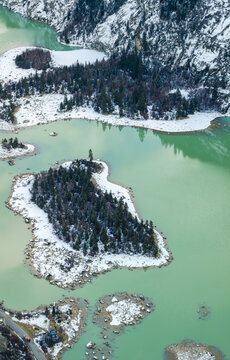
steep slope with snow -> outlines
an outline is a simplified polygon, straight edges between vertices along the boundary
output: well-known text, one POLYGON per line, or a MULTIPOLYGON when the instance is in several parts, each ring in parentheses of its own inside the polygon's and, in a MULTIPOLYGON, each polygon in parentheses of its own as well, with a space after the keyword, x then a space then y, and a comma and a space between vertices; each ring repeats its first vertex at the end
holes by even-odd
POLYGON ((151 65, 153 57, 173 69, 183 66, 188 68, 195 78, 197 83, 218 88, 223 111, 229 107, 230 70, 230 0, 113 0, 71 0, 67 1, 63 0, 30 0, 26 1, 20 0, 0 0, 0 2, 11 10, 33 19, 45 22, 56 28, 59 34, 59 39, 68 43, 91 47, 111 53, 120 49, 136 47, 143 52, 147 62, 151 65))

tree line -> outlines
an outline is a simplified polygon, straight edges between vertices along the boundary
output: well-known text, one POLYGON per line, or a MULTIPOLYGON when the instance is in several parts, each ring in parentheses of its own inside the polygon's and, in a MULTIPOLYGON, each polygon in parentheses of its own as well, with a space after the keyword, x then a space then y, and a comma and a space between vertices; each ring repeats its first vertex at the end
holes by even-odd
POLYGON ((15 139, 11 138, 7 140, 5 137, 2 141, 2 146, 3 148, 8 150, 20 148, 22 149, 26 147, 25 146, 22 142, 19 142, 17 137, 13 138, 15 139))
POLYGON ((59 93, 66 95, 64 99, 60 104, 60 111, 69 111, 77 108, 81 106, 87 106, 91 107, 96 111, 103 114, 110 114, 114 113, 131 118, 143 118, 168 119, 185 117, 195 111, 218 109, 217 95, 215 98, 213 90, 205 87, 190 92, 187 98, 182 95, 179 89, 180 86, 194 87, 197 83, 197 79, 192 76, 188 69, 182 68, 172 71, 155 60, 152 63, 151 69, 144 63, 142 54, 137 51, 129 53, 123 50, 122 54, 114 54, 109 59, 93 64, 80 65, 79 63, 69 67, 57 68, 33 75, 28 78, 24 78, 19 81, 0 88, 0 98, 13 102, 13 99, 36 94, 48 94, 59 93), (170 90, 178 87, 178 91, 171 93, 170 90))

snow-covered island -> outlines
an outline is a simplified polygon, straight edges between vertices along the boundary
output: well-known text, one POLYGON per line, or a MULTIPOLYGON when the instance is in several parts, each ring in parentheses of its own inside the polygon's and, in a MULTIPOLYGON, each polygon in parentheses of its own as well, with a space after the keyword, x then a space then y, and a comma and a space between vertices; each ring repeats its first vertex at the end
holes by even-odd
POLYGON ((17 138, 12 138, 8 139, 3 139, 1 143, 0 144, 0 160, 6 160, 24 157, 25 156, 30 156, 35 154, 35 146, 31 144, 24 144, 20 142, 19 143, 17 138))
POLYGON ((201 344, 197 344, 193 342, 189 342, 185 341, 180 343, 171 345, 166 348, 165 351, 166 358, 170 360, 220 360, 224 358, 220 351, 216 348, 212 346, 209 346, 201 344))
MULTIPOLYGON (((23 93, 12 101, 6 99, 0 101, 0 130, 19 130, 26 127, 31 126, 48 123, 54 121, 66 119, 82 119, 93 120, 116 126, 126 126, 137 127, 170 133, 190 132, 203 130, 208 128, 215 119, 222 116, 221 112, 215 110, 205 111, 196 111, 192 114, 182 111, 178 120, 176 120, 176 113, 180 107, 180 101, 190 103, 190 97, 195 97, 192 91, 181 88, 164 92, 165 100, 170 102, 174 101, 178 109, 164 110, 160 116, 159 109, 153 111, 152 105, 145 105, 144 115, 138 110, 134 116, 129 116, 117 105, 113 103, 113 111, 109 110, 107 105, 103 111, 94 110, 98 107, 92 104, 95 100, 95 94, 89 102, 86 98, 83 102, 73 106, 74 99, 71 93, 62 94, 59 90, 55 93, 49 90, 48 94, 38 94, 38 91, 27 94, 23 93), (176 100, 177 90, 179 90, 181 100, 176 100), (14 124, 12 121, 12 112, 14 117, 14 124), (64 108, 60 112, 60 106, 64 108)), ((4 72, 0 74, 0 82, 5 86, 19 82, 23 78, 34 77, 37 72, 37 82, 42 71, 33 68, 23 69, 16 66, 15 61, 16 57, 28 50, 33 51, 38 48, 24 48, 11 49, 0 57, 0 67, 5 68, 4 72)), ((45 72, 57 71, 65 66, 70 66, 78 62, 81 66, 87 63, 93 64, 106 58, 105 54, 93 50, 81 49, 83 50, 63 51, 50 51, 50 67, 45 72)), ((201 87, 198 92, 203 92, 207 90, 201 87)), ((229 115, 229 110, 225 115, 229 115)))
POLYGON ((164 237, 156 229, 151 222, 146 224, 140 221, 128 189, 108 181, 109 170, 106 163, 99 161, 92 161, 92 174, 88 167, 89 161, 82 160, 73 162, 67 162, 55 169, 41 175, 29 174, 18 176, 14 179, 11 194, 6 205, 16 213, 24 217, 30 224, 33 236, 25 251, 26 261, 29 265, 32 272, 35 276, 46 278, 52 283, 63 288, 74 288, 90 282, 94 276, 118 268, 135 268, 160 267, 169 263, 172 258, 166 246, 164 237), (57 210, 51 212, 58 214, 55 219, 48 211, 48 203, 60 209, 66 206, 58 196, 56 200, 47 197, 47 203, 45 193, 34 193, 33 189, 41 189, 40 185, 47 189, 47 183, 43 177, 47 177, 47 181, 54 186, 53 180, 60 176, 64 179, 65 189, 61 186, 62 199, 68 198, 70 200, 66 214, 67 218, 57 210), (73 192, 73 186, 69 179, 76 177, 76 187, 80 179, 84 179, 83 184, 88 183, 91 189, 89 194, 84 196, 90 196, 85 218, 76 203, 80 197, 73 192), (102 210, 101 217, 106 216, 106 223, 94 217, 94 211, 91 207, 95 200, 97 211, 102 210), (130 227, 132 232, 127 234, 125 222, 119 225, 119 216, 121 221, 128 221, 130 227), (114 213, 110 212, 109 207, 114 207, 114 213), (85 178, 86 174, 90 174, 90 180, 85 178), (99 204, 105 200, 107 205, 99 204), (48 179, 48 175, 52 175, 52 179, 48 179), (74 220, 77 228, 72 225, 74 220), (76 176, 79 170, 80 177, 76 176), (91 220, 87 219, 88 213, 91 220), (59 226, 60 221, 64 226, 59 226), (40 208, 44 206, 46 211, 40 208), (75 210, 72 212, 73 205, 75 210))
POLYGON ((93 323, 94 323, 101 328, 101 335, 103 340, 103 344, 96 344, 91 341, 86 345, 86 353, 87 359, 92 359, 94 355, 99 359, 108 359, 112 355, 111 342, 116 336, 121 335, 125 328, 125 327, 140 324, 143 320, 143 319, 154 311, 155 307, 152 301, 148 298, 138 294, 131 294, 124 292, 119 292, 110 295, 106 295, 100 298, 96 304, 96 309, 93 315, 93 323))
POLYGON ((68 350, 76 342, 77 342, 80 335, 85 329, 86 321, 86 314, 88 307, 88 301, 81 299, 69 298, 65 298, 47 306, 41 306, 32 311, 14 311, 2 308, 6 313, 14 321, 27 333, 44 354, 45 357, 50 360, 56 360, 60 359, 64 351, 68 350))

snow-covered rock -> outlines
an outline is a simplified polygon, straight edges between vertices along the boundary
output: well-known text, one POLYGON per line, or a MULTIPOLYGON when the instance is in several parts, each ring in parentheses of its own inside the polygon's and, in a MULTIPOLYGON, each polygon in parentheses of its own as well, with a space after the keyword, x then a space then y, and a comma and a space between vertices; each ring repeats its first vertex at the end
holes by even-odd
POLYGON ((133 300, 127 299, 129 300, 124 300, 116 302, 114 302, 106 308, 106 311, 109 312, 112 317, 112 321, 110 323, 111 326, 118 326, 122 324, 128 325, 129 324, 133 322, 135 318, 135 316, 139 316, 141 313, 141 306, 132 301, 133 300))
POLYGON ((31 144, 24 144, 25 146, 25 148, 13 148, 9 150, 3 147, 1 143, 0 145, 0 160, 4 160, 21 157, 30 155, 34 153, 35 151, 35 146, 31 144))
POLYGON ((165 351, 168 356, 170 356, 166 358, 178 360, 216 360, 222 358, 220 355, 219 351, 215 348, 210 346, 208 346, 201 344, 197 344, 193 342, 182 342, 180 343, 171 345, 166 348, 165 351))

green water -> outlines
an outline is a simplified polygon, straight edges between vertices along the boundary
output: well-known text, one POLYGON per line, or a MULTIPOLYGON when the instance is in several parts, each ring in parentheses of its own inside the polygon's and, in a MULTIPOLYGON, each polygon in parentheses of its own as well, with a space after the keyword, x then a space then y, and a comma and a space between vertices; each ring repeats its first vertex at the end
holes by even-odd
POLYGON ((70 50, 74 48, 67 46, 57 43, 56 40, 57 35, 55 30, 44 24, 36 22, 33 22, 25 18, 23 18, 18 15, 8 11, 8 10, 0 5, 0 54, 12 48, 23 46, 39 46, 47 48, 54 50, 70 50))
MULTIPOLYGON (((157 134, 150 131, 103 126, 97 123, 77 120, 59 122, 25 130, 19 134, 20 140, 34 143, 38 145, 39 152, 37 156, 17 160, 15 166, 10 168, 7 162, 0 162, 0 298, 5 301, 5 305, 14 309, 32 309, 41 304, 47 304, 64 296, 74 296, 88 299, 92 308, 99 296, 118 291, 127 291, 133 293, 141 293, 152 298, 156 305, 156 311, 146 318, 141 325, 129 329, 113 343, 115 360, 162 360, 165 346, 187 339, 219 347, 230 358, 229 334, 230 330, 230 314, 229 310, 230 296, 229 278, 230 272, 229 260, 230 248, 229 234, 230 200, 230 118, 225 118, 220 121, 212 131, 188 135, 169 135, 157 134), (83 288, 73 291, 65 291, 49 284, 47 281, 34 278, 23 263, 23 250, 32 236, 22 218, 16 216, 4 206, 4 202, 9 194, 12 180, 15 175, 29 171, 38 171, 47 169, 58 160, 73 159, 87 156, 89 148, 93 149, 95 158, 101 158, 111 165, 111 180, 133 188, 137 207, 143 219, 151 219, 167 237, 168 245, 174 257, 173 261, 169 266, 160 269, 138 270, 118 270, 102 275, 83 288), (206 321, 199 320, 196 311, 200 304, 205 304, 212 310, 209 317, 206 321), (48 135, 50 131, 56 131, 59 135, 53 138, 48 135)), ((93 325, 89 315, 87 330, 80 338, 79 342, 63 356, 64 360, 84 359, 85 345, 89 340, 100 342, 99 329, 93 325)), ((40 24, 31 23, 35 33, 40 31, 40 24)), ((27 22, 20 18, 7 12, 8 17, 27 22)), ((13 30, 10 26, 5 35, 8 42, 8 32, 13 30)), ((0 9, 0 19, 4 14, 5 10, 0 9)), ((30 27, 25 32, 32 33, 30 27)), ((49 46, 56 47, 55 42, 49 46)))

